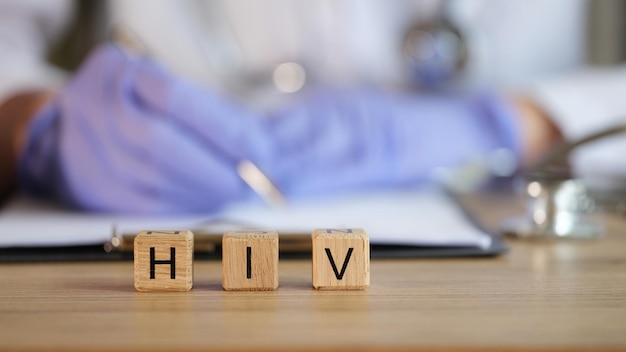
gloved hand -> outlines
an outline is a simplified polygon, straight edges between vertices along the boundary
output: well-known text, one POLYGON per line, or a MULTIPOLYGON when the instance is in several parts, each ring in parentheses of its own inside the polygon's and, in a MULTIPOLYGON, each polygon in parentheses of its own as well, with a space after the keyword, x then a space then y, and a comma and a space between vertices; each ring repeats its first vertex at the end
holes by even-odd
POLYGON ((110 44, 98 49, 54 100, 40 112, 31 125, 28 134, 28 143, 20 162, 20 179, 24 190, 37 195, 61 199, 74 206, 89 210, 149 214, 212 211, 225 202, 244 198, 250 191, 236 173, 236 164, 242 159, 259 159, 268 145, 260 124, 261 120, 251 111, 225 97, 176 77, 149 60, 122 52, 117 46, 110 44))
POLYGON ((496 149, 507 148, 519 159, 521 151, 520 132, 515 112, 508 100, 498 94, 486 93, 464 96, 388 93, 374 90, 338 91, 327 90, 312 94, 288 108, 272 113, 266 127, 274 143, 273 155, 280 156, 270 164, 263 167, 283 192, 292 196, 317 194, 374 187, 411 185, 431 180, 433 170, 440 167, 451 168, 487 155, 496 149))
POLYGON ((328 91, 307 96, 289 107, 261 116, 214 92, 208 91, 173 75, 148 60, 125 55, 109 44, 97 51, 69 84, 49 106, 42 111, 31 126, 28 145, 20 164, 23 187, 33 193, 60 198, 73 205, 90 210, 153 214, 158 213, 202 212, 215 210, 227 202, 240 199, 251 193, 236 172, 236 165, 243 159, 251 160, 263 170, 287 196, 303 196, 361 188, 417 183, 426 179, 434 167, 454 165, 498 147, 507 147, 519 153, 517 132, 512 114, 504 99, 490 95, 467 99, 421 95, 398 95, 375 91, 338 92, 328 91))

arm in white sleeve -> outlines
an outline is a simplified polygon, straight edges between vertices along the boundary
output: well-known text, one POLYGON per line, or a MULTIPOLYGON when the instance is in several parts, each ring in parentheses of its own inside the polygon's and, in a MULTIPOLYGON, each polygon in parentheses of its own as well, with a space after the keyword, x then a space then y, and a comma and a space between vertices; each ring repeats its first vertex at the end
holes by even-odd
MULTIPOLYGON (((590 68, 576 74, 560 79, 544 82, 535 87, 534 97, 546 110, 560 129, 566 140, 575 141, 589 134, 611 127, 619 125, 626 125, 626 67, 616 67, 612 68, 590 68)), ((621 176, 626 176, 626 162, 621 156, 626 155, 626 135, 622 134, 614 137, 592 143, 588 146, 581 147, 572 154, 571 161, 576 171, 583 176, 596 176, 600 175, 621 176)))
POLYGON ((0 103, 16 92, 31 89, 49 89, 57 86, 63 81, 64 73, 45 62, 46 51, 53 41, 61 32, 69 20, 72 13, 72 2, 68 0, 0 0, 0 103))

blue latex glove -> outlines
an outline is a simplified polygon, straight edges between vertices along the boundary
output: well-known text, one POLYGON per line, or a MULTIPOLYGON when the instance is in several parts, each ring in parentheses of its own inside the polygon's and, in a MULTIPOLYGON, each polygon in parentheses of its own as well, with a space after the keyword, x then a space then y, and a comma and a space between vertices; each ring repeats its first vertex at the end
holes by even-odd
POLYGON ((440 167, 450 168, 487 155, 495 149, 506 148, 519 158, 520 152, 519 130, 513 108, 503 96, 488 93, 465 97, 421 94, 395 94, 372 90, 362 90, 349 92, 328 91, 314 94, 286 109, 276 112, 270 116, 268 129, 277 150, 272 153, 281 157, 265 168, 283 191, 291 195, 310 195, 341 191, 349 189, 410 185, 430 180, 434 169, 440 167))
POLYGON ((176 77, 147 59, 127 55, 112 43, 98 49, 87 61, 71 81, 48 106, 43 109, 31 125, 28 144, 20 165, 22 187, 30 193, 60 199, 71 205, 88 210, 151 214, 212 211, 225 202, 244 198, 250 191, 236 173, 236 164, 242 159, 256 159, 266 147, 261 132, 260 119, 252 112, 224 97, 176 77))

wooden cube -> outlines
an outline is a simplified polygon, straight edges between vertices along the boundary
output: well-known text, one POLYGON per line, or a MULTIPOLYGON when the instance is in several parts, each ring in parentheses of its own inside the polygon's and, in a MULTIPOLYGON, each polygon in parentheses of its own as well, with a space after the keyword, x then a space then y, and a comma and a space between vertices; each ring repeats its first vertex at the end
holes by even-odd
POLYGON ((193 285, 193 256, 194 248, 193 233, 188 230, 154 230, 140 232, 134 239, 134 285, 137 291, 189 291, 193 285))
POLYGON ((317 289, 330 290, 352 290, 365 289, 370 284, 370 248, 368 236, 364 229, 316 229, 312 234, 312 253, 313 287, 317 289))
POLYGON ((276 290, 279 284, 278 275, 278 259, 279 253, 277 232, 272 230, 238 230, 236 231, 228 231, 223 235, 222 244, 222 254, 223 268, 222 285, 225 290, 253 291, 258 290, 276 290))

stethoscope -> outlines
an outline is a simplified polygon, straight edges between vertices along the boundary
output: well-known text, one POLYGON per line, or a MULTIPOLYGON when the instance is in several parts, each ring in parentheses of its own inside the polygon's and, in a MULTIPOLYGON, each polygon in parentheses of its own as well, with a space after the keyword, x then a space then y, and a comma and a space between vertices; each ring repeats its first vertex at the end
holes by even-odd
POLYGON ((458 82, 465 74, 472 52, 469 45, 468 34, 452 18, 452 12, 458 12, 459 2, 454 0, 442 0, 434 16, 429 21, 419 21, 409 28, 404 35, 401 48, 406 65, 406 70, 415 86, 421 89, 434 90, 446 89, 458 82))
POLYGON ((584 239, 591 239, 601 237, 605 232, 604 226, 589 215, 600 212, 609 212, 626 213, 626 206, 625 189, 619 190, 615 189, 603 192, 593 191, 584 180, 573 176, 570 169, 567 165, 567 158, 572 151, 580 146, 608 137, 626 132, 626 125, 609 128, 589 135, 574 142, 565 142, 546 155, 540 163, 524 176, 522 186, 526 204, 526 212, 525 216, 508 219, 504 222, 501 229, 504 234, 520 238, 533 239, 575 238, 584 239))
MULTIPOLYGON (((602 212, 626 214, 626 186, 622 189, 595 190, 586 181, 573 175, 566 162, 570 153, 579 147, 598 140, 626 132, 626 125, 613 127, 591 134, 573 142, 564 142, 546 155, 538 164, 523 176, 520 183, 526 206, 525 216, 507 219, 500 228, 505 235, 528 239, 544 239, 567 238, 592 239, 600 237, 605 233, 605 228, 598 218, 594 219, 591 215, 602 212)), ((438 89, 445 88, 464 75, 471 53, 467 33, 449 19, 449 12, 453 9, 454 1, 442 1, 438 16, 431 22, 419 23, 412 27, 405 36, 403 49, 414 81, 422 87, 438 89)), ((457 186, 464 180, 456 178, 453 183, 457 186)), ((471 181, 468 188, 473 188, 471 181)), ((468 172, 462 177, 467 178, 468 172)))
MULTIPOLYGON (((589 135, 573 142, 565 142, 550 152, 533 168, 523 176, 520 183, 526 206, 525 216, 507 219, 500 228, 505 235, 529 239, 579 238, 588 239, 601 237, 605 231, 604 225, 590 215, 602 212, 626 214, 626 187, 619 189, 595 190, 584 180, 573 175, 567 164, 567 160, 571 152, 579 147, 598 140, 626 132, 626 125, 609 128, 589 135)), ((409 30, 405 36, 403 49, 413 78, 421 87, 439 89, 462 77, 472 53, 468 44, 467 33, 463 31, 449 19, 449 12, 453 9, 454 1, 442 1, 439 13, 432 22, 418 23, 409 30)), ((449 189, 452 183, 457 187, 465 181, 469 186, 464 191, 475 188, 476 182, 467 182, 468 174, 477 174, 475 170, 454 179, 445 186, 449 189)), ((484 171, 477 173, 485 176, 488 172, 484 171)), ((484 164, 477 169, 485 169, 484 164)))

